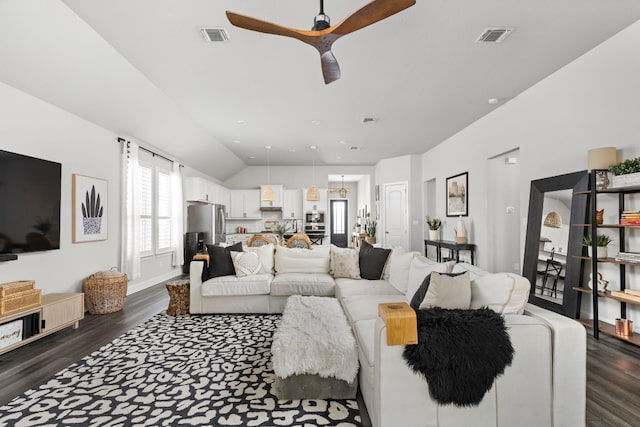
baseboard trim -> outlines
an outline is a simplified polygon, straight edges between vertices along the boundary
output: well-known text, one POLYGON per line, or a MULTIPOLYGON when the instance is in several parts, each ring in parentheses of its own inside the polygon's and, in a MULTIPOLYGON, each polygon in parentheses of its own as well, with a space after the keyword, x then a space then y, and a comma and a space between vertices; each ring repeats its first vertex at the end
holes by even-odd
POLYGON ((140 282, 134 283, 129 282, 127 292, 127 296, 132 294, 143 290, 162 282, 172 279, 177 279, 183 276, 180 268, 161 275, 150 278, 140 282))

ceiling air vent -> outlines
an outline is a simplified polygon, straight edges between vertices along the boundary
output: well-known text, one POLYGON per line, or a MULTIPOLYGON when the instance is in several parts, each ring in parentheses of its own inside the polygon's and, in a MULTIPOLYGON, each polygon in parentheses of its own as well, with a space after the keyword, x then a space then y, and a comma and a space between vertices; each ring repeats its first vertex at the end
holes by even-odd
POLYGON ((481 35, 477 38, 475 42, 480 43, 498 43, 503 41, 514 29, 512 28, 486 28, 481 35))
POLYGON ((229 37, 227 31, 223 28, 201 28, 201 32, 204 39, 209 42, 225 42, 229 41, 229 37))

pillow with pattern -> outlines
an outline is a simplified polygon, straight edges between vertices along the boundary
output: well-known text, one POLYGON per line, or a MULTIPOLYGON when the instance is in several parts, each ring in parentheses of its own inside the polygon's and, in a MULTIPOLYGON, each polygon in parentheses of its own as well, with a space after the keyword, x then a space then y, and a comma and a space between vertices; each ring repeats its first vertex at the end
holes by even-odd
POLYGON ((263 267, 260 261, 258 254, 251 252, 231 252, 231 255, 236 274, 237 277, 241 277, 253 275, 263 272, 263 267))
POLYGON ((333 278, 341 278, 360 279, 359 253, 354 249, 349 249, 334 252, 332 247, 331 260, 332 272, 333 278))

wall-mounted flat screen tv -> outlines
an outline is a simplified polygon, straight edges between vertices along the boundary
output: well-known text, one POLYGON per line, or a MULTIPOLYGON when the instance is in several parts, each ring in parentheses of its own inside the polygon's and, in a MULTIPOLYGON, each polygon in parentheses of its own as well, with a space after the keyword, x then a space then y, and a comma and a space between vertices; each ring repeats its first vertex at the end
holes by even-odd
POLYGON ((0 254, 15 254, 29 252, 60 249, 61 168, 61 164, 54 162, 0 150, 0 254))

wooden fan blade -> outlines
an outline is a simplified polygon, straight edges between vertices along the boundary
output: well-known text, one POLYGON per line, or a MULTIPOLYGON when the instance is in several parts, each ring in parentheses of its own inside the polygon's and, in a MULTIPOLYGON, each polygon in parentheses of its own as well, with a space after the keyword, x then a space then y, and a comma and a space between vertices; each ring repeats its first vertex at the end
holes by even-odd
POLYGON ((226 14, 229 21, 235 26, 249 30, 270 34, 285 36, 295 38, 307 43, 308 43, 308 31, 302 31, 259 19, 235 13, 230 11, 226 11, 226 14))
POLYGON ((345 35, 377 22, 393 15, 415 4, 417 0, 375 0, 363 7, 331 28, 332 33, 338 35, 345 35))
POLYGON ((327 50, 321 53, 321 61, 322 71, 325 83, 328 84, 340 79, 341 75, 340 68, 338 63, 336 59, 331 50, 327 50))

